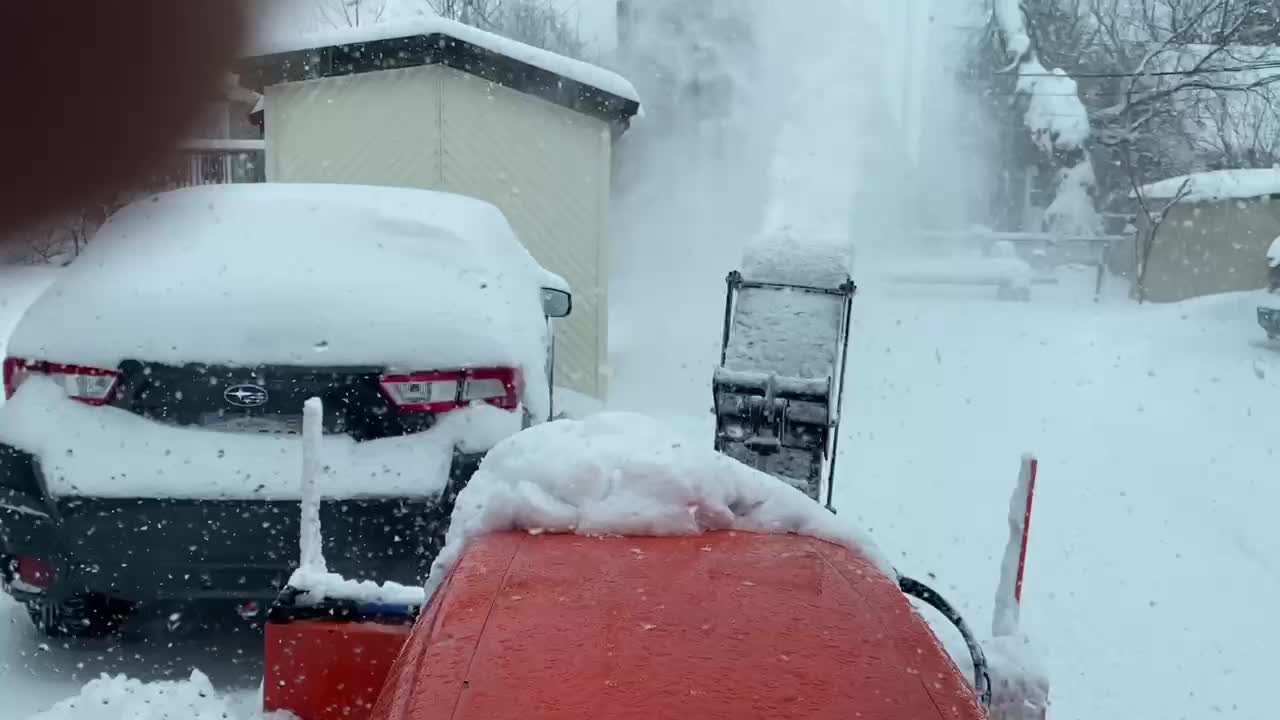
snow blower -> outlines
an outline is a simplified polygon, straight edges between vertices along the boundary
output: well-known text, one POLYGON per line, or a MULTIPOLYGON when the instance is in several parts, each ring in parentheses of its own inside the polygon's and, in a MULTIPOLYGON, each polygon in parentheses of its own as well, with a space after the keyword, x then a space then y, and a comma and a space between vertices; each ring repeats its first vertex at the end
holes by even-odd
MULTIPOLYGON (((264 711, 287 711, 300 720, 539 720, 768 717, 779 720, 868 718, 894 720, 1045 720, 1034 698, 1018 697, 1016 691, 1034 684, 992 673, 983 651, 957 611, 928 586, 888 570, 874 553, 802 534, 719 530, 676 536, 583 535, 525 530, 478 531, 449 563, 430 596, 421 588, 348 581, 327 572, 320 548, 314 485, 304 481, 302 564, 267 618, 264 711), (971 677, 967 677, 907 597, 924 599, 958 627, 969 649, 971 677)), ((507 517, 520 490, 495 505, 494 512, 507 517)), ((792 505, 785 513, 815 519, 792 505)))
POLYGON ((714 410, 716 417, 715 450, 801 489, 805 494, 834 511, 832 501, 852 302, 857 287, 847 273, 816 275, 759 271, 749 278, 735 270, 728 275, 720 360, 712 381, 714 410))

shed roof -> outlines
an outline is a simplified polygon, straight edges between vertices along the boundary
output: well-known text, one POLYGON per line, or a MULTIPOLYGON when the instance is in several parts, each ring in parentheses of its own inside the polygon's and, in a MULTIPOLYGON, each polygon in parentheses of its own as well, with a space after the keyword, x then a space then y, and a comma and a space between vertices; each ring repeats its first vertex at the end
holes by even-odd
POLYGON ((435 64, 441 64, 626 128, 640 109, 639 95, 629 81, 614 72, 447 19, 436 17, 350 28, 335 31, 274 37, 257 41, 243 53, 236 67, 243 85, 258 91, 276 84, 435 64))
POLYGON ((1209 171, 1173 177, 1143 186, 1143 193, 1147 198, 1159 200, 1171 200, 1177 197, 1186 182, 1186 191, 1181 200, 1185 202, 1210 202, 1258 198, 1280 194, 1280 168, 1263 168, 1259 169, 1240 169, 1209 171))

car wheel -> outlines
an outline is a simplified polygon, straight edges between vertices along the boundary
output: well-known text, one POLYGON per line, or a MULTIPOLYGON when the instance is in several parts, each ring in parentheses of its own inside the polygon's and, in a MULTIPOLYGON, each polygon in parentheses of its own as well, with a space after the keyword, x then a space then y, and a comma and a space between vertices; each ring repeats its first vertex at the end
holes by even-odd
POLYGON ((45 636, 53 638, 93 638, 104 637, 116 631, 128 616, 131 608, 128 603, 101 595, 87 593, 73 596, 60 602, 51 602, 44 600, 31 600, 26 602, 27 612, 36 626, 45 636))

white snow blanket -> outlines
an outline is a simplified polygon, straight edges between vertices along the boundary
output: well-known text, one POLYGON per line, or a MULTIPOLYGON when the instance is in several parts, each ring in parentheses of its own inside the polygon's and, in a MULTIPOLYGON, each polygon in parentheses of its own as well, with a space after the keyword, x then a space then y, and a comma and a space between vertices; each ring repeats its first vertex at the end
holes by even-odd
POLYGON ((1272 242, 1268 249, 1266 257, 1270 268, 1280 267, 1280 237, 1276 237, 1272 242))
POLYGON ((193 669, 189 680, 145 682, 120 675, 113 676, 105 674, 85 685, 77 695, 62 701, 45 711, 32 716, 27 720, 251 720, 290 720, 293 716, 285 712, 263 714, 258 708, 249 707, 253 698, 234 698, 218 692, 204 673, 193 669))
MULTIPOLYGON (((0 356, 7 354, 6 344, 11 333, 18 324, 26 310, 54 281, 60 273, 60 268, 45 266, 12 266, 0 268, 0 356)), ((0 397, 0 404, 4 399, 0 397)))
POLYGON ((891 282, 907 284, 948 284, 1007 285, 1011 287, 1029 287, 1034 279, 1034 269, 1025 261, 1016 257, 968 257, 958 256, 943 258, 919 258, 888 260, 877 263, 875 269, 882 277, 891 282))
POLYGON ((639 102, 639 94, 630 82, 618 74, 600 67, 564 56, 442 17, 424 17, 392 22, 376 23, 316 33, 288 34, 257 39, 242 54, 246 56, 259 56, 293 51, 424 35, 442 34, 632 101, 639 102))
POLYGON ((726 349, 725 367, 731 371, 774 373, 784 377, 808 379, 822 379, 833 375, 839 347, 843 300, 841 296, 820 294, 792 289, 744 288, 739 293, 734 315, 729 344, 726 349))
POLYGON ((834 289, 851 278, 853 259, 853 244, 851 239, 826 235, 802 236, 792 226, 785 226, 776 231, 761 234, 750 242, 744 252, 742 273, 744 278, 751 281, 803 285, 834 289))
POLYGON ((385 366, 408 371, 484 366, 511 366, 523 369, 531 411, 537 416, 546 414, 547 327, 540 302, 543 286, 565 287, 563 280, 541 268, 516 237, 501 211, 486 202, 462 196, 414 189, 334 185, 268 183, 195 187, 158 195, 132 204, 111 218, 84 251, 31 306, 9 340, 11 355, 112 369, 127 358, 179 365, 190 362, 242 366, 273 364, 301 366, 385 366))
MULTIPOLYGON (((39 376, 29 378, 0 412, 0 441, 34 454, 39 459, 52 495, 63 497, 295 500, 300 497, 299 475, 302 464, 302 443, 298 437, 234 433, 165 425, 116 408, 88 406, 70 399, 52 380, 39 376)), ((443 415, 437 425, 424 433, 357 443, 347 435, 328 435, 321 439, 325 470, 316 481, 322 498, 401 497, 433 497, 445 488, 454 444, 469 452, 480 452, 521 429, 521 414, 481 404, 443 415)))
MULTIPOLYGON (((789 378, 822 379, 832 376, 838 353, 844 300, 841 296, 787 289, 747 287, 739 291, 735 306, 729 343, 726 349, 725 367, 730 371, 770 373, 789 378)), ((788 225, 774 232, 763 233, 752 240, 744 253, 742 275, 748 281, 809 286, 834 290, 851 278, 853 245, 847 239, 828 236, 802 237, 788 225)))
MULTIPOLYGON (((992 685, 991 720, 1043 720, 1039 712, 1049 706, 1049 674, 1041 652, 1024 634, 990 637, 980 642, 988 667, 988 672, 992 685)), ((967 680, 973 682, 973 669, 971 656, 967 647, 949 624, 941 620, 934 624, 936 634, 943 639, 947 651, 967 680)), ((932 619, 933 615, 927 615, 925 619, 932 619)))
POLYGON ((992 698, 990 716, 993 720, 1042 720, 1050 704, 1048 670, 1038 649, 1023 635, 996 636, 983 646, 989 669, 989 675, 992 682, 992 698))
POLYGON ((1024 122, 1037 146, 1047 153, 1077 149, 1083 147, 1090 135, 1090 124, 1087 110, 1078 97, 1077 83, 1060 68, 1049 70, 1038 61, 1032 60, 1020 65, 1017 91, 1030 97, 1024 122))
POLYGON ((840 544, 868 556, 886 575, 894 576, 891 564, 866 534, 821 507, 795 488, 701 445, 689 445, 654 419, 628 413, 603 413, 580 420, 561 420, 536 426, 511 437, 494 447, 466 488, 459 494, 445 546, 434 562, 426 586, 428 598, 443 581, 470 541, 487 533, 509 530, 602 536, 613 535, 678 536, 721 530, 803 534, 840 544))
POLYGON ((304 605, 317 605, 328 599, 352 600, 359 603, 400 606, 421 606, 425 604, 425 594, 423 588, 390 582, 359 581, 346 579, 340 574, 301 567, 292 573, 288 584, 294 588, 308 591, 298 599, 298 603, 304 605))
POLYGON ((1156 200, 1173 200, 1186 183, 1186 188, 1182 202, 1208 202, 1225 200, 1258 198, 1280 193, 1280 169, 1262 168, 1258 169, 1242 169, 1209 171, 1174 177, 1147 185, 1142 189, 1145 197, 1156 200))

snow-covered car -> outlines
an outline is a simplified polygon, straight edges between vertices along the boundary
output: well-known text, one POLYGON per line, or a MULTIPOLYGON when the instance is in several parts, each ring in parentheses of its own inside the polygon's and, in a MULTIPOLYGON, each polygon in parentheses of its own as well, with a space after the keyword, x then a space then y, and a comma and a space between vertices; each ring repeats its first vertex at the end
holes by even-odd
POLYGON ((533 260, 497 207, 475 199, 418 189, 268 184, 194 187, 142 199, 114 215, 79 258, 29 307, 11 337, 3 369, 7 401, 0 409, 0 561, 7 590, 28 607, 37 624, 49 635, 98 635, 134 612, 235 606, 246 617, 274 597, 295 566, 303 404, 319 396, 325 408, 321 488, 330 562, 351 576, 417 582, 439 549, 455 496, 490 447, 551 413, 551 318, 567 316, 572 301, 566 283, 533 260))

